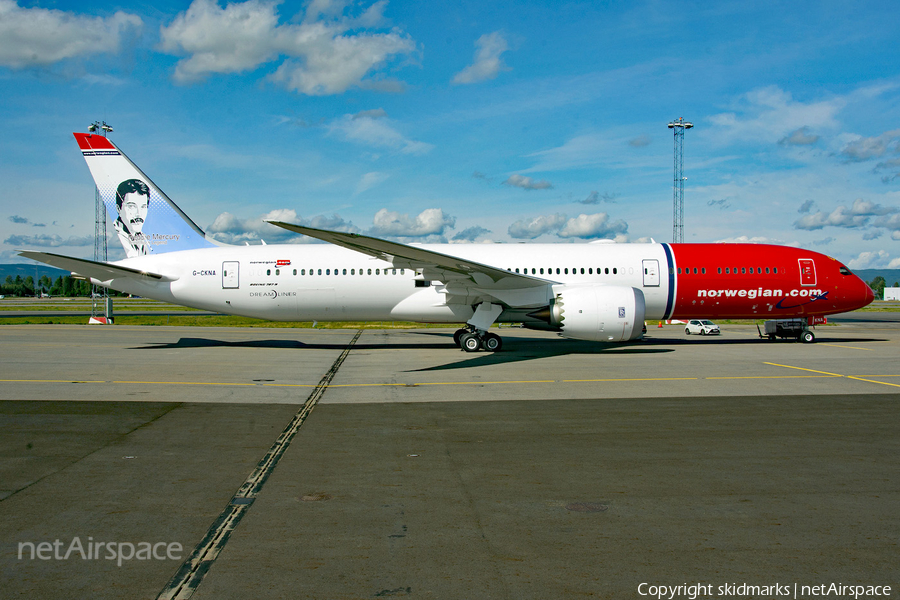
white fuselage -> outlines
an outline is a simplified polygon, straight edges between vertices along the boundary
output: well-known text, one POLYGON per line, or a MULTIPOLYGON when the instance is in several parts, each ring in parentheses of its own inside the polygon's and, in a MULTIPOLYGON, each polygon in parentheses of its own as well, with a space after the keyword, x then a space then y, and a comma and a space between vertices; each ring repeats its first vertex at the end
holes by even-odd
MULTIPOLYGON (((423 287, 415 270, 394 268, 390 263, 330 244, 236 246, 191 250, 125 259, 117 264, 175 278, 170 282, 139 282, 122 278, 100 283, 129 293, 213 311, 279 321, 360 321, 405 320, 423 322, 462 322, 470 318, 478 295, 447 304, 446 287, 439 282, 423 287)), ((513 272, 526 273, 554 284, 626 286, 642 289, 646 302, 646 319, 664 318, 669 282, 665 252, 661 244, 628 244, 594 243, 590 244, 477 244, 421 245, 421 248, 452 255, 513 272)), ((529 291, 528 305, 536 308, 547 304, 553 295, 552 286, 529 291)), ((502 314, 498 321, 521 321, 522 312, 502 314)))

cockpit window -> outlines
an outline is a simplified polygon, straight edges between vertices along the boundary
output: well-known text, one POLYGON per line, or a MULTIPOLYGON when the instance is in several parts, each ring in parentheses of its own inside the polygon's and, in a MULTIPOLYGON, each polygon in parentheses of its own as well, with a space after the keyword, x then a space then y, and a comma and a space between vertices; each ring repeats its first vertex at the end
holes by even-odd
POLYGON ((846 267, 842 265, 841 265, 839 269, 840 274, 845 275, 852 275, 851 271, 846 267))

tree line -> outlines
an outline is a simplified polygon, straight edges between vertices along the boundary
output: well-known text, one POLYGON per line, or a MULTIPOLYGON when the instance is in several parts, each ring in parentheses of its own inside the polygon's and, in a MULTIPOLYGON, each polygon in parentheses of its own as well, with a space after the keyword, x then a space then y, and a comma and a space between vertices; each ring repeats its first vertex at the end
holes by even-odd
MULTIPOLYGON (((876 276, 872 281, 868 283, 869 287, 873 290, 876 299, 883 300, 884 296, 884 290, 887 285, 885 278, 881 276, 876 276)), ((900 282, 894 282, 893 287, 900 287, 900 282)))
MULTIPOLYGON (((52 296, 77 297, 91 297, 92 287, 88 281, 76 279, 71 276, 60 276, 54 282, 47 274, 39 278, 36 287, 33 276, 27 276, 23 279, 21 275, 12 276, 8 275, 0 286, 0 295, 22 297, 33 297, 42 294, 48 294, 52 296)), ((110 296, 121 296, 125 294, 112 290, 108 290, 110 296)))

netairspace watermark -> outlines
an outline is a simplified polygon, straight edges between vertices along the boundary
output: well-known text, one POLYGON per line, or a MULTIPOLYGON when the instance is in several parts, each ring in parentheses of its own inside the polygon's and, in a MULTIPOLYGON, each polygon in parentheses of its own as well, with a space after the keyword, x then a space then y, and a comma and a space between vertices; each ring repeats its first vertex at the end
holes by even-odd
POLYGON ((645 583, 641 583, 637 589, 639 596, 670 600, 681 598, 692 600, 703 598, 738 598, 742 597, 761 598, 786 598, 801 599, 825 597, 857 599, 861 598, 890 597, 892 590, 891 586, 879 585, 851 585, 840 583, 822 583, 810 585, 796 583, 790 584, 751 585, 744 583, 728 583, 720 585, 699 583, 691 584, 686 583, 674 586, 645 583))
POLYGON ((68 560, 72 558, 80 558, 84 560, 115 560, 120 568, 124 561, 137 560, 181 560, 183 548, 179 542, 136 542, 95 542, 91 536, 85 545, 80 538, 75 536, 68 545, 58 539, 53 542, 18 542, 18 560, 68 560))

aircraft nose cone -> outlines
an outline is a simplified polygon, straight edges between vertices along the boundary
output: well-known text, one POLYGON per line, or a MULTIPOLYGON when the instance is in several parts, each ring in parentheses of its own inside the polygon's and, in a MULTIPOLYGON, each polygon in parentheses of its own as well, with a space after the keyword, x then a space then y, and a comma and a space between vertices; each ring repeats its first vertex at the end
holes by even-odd
POLYGON ((864 284, 865 290, 865 305, 870 304, 875 298, 874 292, 868 284, 864 284))

